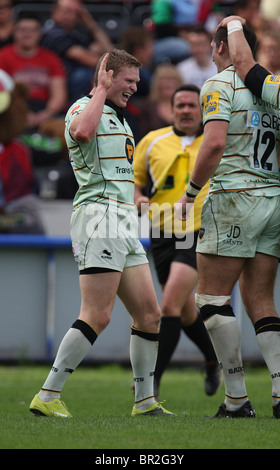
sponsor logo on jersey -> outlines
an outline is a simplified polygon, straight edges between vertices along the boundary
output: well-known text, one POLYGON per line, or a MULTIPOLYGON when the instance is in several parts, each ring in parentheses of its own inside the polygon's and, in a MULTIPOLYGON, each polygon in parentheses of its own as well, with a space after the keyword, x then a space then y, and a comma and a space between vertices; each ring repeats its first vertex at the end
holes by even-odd
POLYGON ((202 100, 203 104, 203 111, 205 116, 207 116, 211 114, 217 114, 219 111, 219 92, 213 92, 215 93, 210 93, 203 96, 202 100))
POLYGON ((253 127, 258 128, 264 131, 264 132, 268 130, 275 131, 279 132, 280 128, 280 119, 277 112, 276 114, 269 112, 264 112, 260 111, 248 110, 247 115, 247 126, 249 127, 253 127))
POLYGON ((134 146, 132 141, 128 138, 126 140, 125 146, 126 156, 129 163, 132 164, 133 162, 134 150, 134 146))
POLYGON ((117 123, 112 119, 111 118, 109 119, 110 129, 118 129, 117 123))
POLYGON ((70 114, 73 115, 80 107, 80 105, 75 106, 71 111, 70 114))
POLYGON ((251 117, 251 126, 256 127, 258 127, 260 123, 260 116, 258 112, 256 111, 254 112, 252 112, 251 117))
POLYGON ((280 75, 268 75, 266 79, 266 83, 278 85, 280 84, 280 75))
POLYGON ((241 239, 240 241, 241 230, 240 226, 236 225, 231 225, 229 231, 226 235, 227 238, 223 240, 223 244, 225 244, 231 246, 239 246, 243 245, 243 241, 241 239))

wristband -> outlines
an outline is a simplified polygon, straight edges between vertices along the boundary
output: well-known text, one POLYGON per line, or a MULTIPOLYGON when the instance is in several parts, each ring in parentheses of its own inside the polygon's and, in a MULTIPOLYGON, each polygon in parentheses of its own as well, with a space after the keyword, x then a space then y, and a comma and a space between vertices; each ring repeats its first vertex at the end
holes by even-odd
POLYGON ((227 24, 227 28, 228 34, 229 35, 234 32, 236 31, 243 30, 243 28, 242 23, 238 20, 232 20, 227 24))
POLYGON ((191 180, 190 181, 187 188, 186 193, 185 193, 188 198, 190 198, 194 199, 199 193, 202 188, 202 187, 199 186, 191 180))

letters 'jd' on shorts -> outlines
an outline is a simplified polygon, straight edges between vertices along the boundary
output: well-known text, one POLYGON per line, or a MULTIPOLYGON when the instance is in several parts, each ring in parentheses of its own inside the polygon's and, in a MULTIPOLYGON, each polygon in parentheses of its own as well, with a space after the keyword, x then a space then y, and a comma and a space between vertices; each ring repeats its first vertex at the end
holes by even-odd
POLYGON ((199 232, 197 247, 197 252, 223 256, 251 258, 258 252, 276 257, 280 257, 280 196, 270 197, 259 196, 259 197, 243 192, 238 193, 232 192, 226 193, 210 194, 206 199, 203 207, 201 219, 201 228, 199 232))
POLYGON ((73 212, 71 218, 70 231, 72 242, 72 249, 80 271, 89 268, 102 268, 110 270, 114 270, 122 272, 124 268, 148 263, 145 251, 138 237, 138 219, 136 213, 132 210, 121 209, 115 206, 96 203, 88 203, 76 207, 73 212))

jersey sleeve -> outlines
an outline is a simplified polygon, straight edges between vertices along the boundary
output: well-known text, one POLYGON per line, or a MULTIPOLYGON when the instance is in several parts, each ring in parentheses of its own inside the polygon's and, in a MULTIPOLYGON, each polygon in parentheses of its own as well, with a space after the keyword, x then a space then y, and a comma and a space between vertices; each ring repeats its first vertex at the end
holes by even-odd
POLYGON ((200 97, 200 103, 202 108, 203 120, 204 125, 208 122, 212 120, 221 120, 230 121, 231 107, 232 92, 232 88, 231 83, 221 82, 217 79, 211 79, 206 81, 201 90, 200 97))
POLYGON ((280 79, 280 75, 274 75, 270 74, 267 70, 258 64, 256 64, 248 73, 245 79, 245 83, 248 88, 257 96, 263 100, 278 108, 279 108, 280 79))
POLYGON ((262 99, 267 102, 276 107, 279 108, 279 104, 280 82, 280 75, 268 75, 265 80, 263 84, 262 95, 262 99))
POLYGON ((84 108, 86 104, 86 102, 81 99, 74 103, 69 109, 66 114, 65 121, 65 134, 66 142, 69 143, 68 141, 69 137, 74 143, 74 140, 71 135, 70 130, 70 126, 72 121, 84 108))

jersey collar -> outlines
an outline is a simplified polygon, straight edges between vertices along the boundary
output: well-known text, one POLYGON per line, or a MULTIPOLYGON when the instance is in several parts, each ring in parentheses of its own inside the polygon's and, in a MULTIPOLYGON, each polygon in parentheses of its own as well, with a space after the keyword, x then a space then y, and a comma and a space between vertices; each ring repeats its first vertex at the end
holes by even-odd
MULTIPOLYGON (((186 136, 186 133, 183 132, 179 130, 174 126, 173 125, 173 130, 176 135, 181 137, 186 136)), ((201 127, 198 132, 197 131, 196 137, 200 136, 203 132, 203 127, 201 124, 201 127)))
MULTIPOLYGON (((109 106, 110 107, 115 110, 116 113, 118 118, 122 123, 123 125, 124 121, 124 116, 123 109, 117 106, 111 101, 107 99, 105 101, 105 105, 109 106)), ((91 99, 93 95, 90 95, 90 94, 86 96, 91 99)))
POLYGON ((124 117, 123 108, 121 108, 117 106, 111 101, 107 99, 105 101, 105 105, 109 106, 110 107, 115 110, 116 113, 118 118, 122 123, 122 125, 124 121, 124 117))

